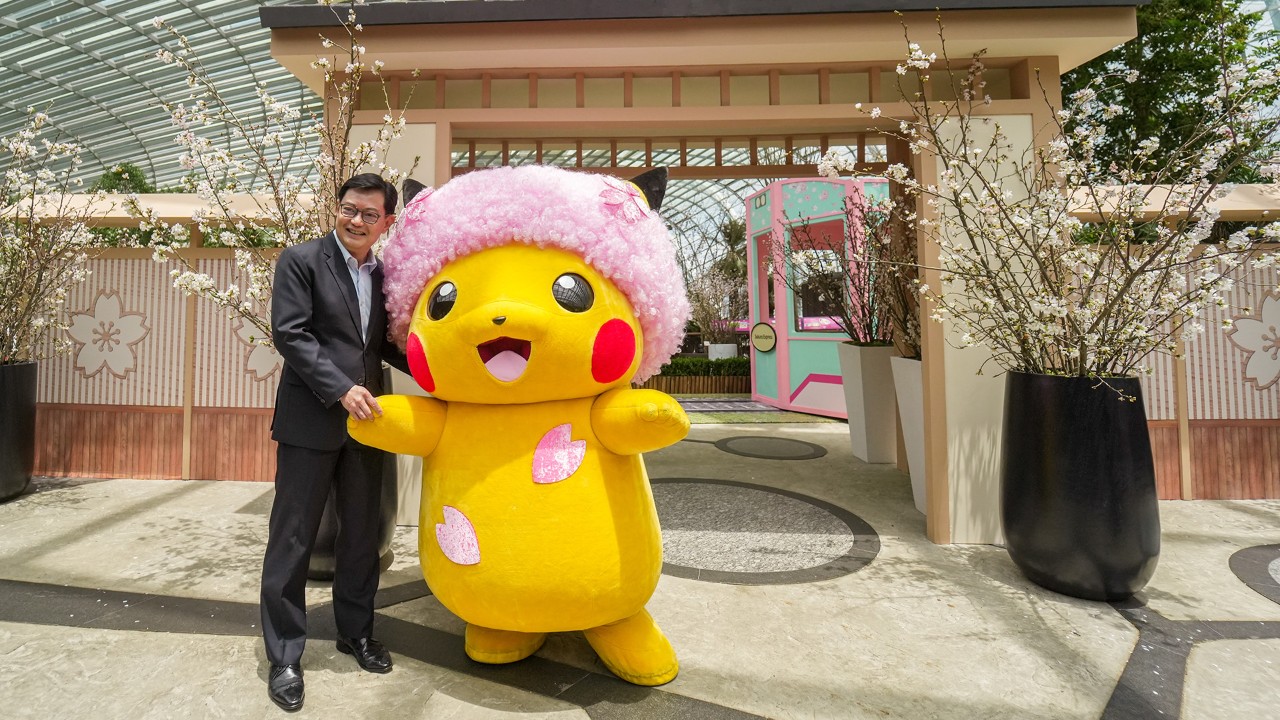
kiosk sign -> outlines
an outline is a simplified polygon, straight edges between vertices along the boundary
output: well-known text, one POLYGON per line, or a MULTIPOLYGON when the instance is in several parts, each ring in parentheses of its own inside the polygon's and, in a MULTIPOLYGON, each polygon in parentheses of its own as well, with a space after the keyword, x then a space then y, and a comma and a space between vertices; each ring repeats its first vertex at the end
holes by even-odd
POLYGON ((752 327, 750 335, 750 341, 753 347, 759 352, 771 352, 776 348, 777 338, 776 332, 772 326, 765 322, 758 322, 752 327))

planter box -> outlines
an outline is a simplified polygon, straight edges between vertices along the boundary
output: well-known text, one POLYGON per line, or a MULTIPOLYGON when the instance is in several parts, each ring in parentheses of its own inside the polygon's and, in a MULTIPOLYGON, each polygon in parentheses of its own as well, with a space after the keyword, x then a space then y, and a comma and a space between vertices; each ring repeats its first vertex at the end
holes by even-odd
POLYGON ((896 415, 894 389, 890 359, 896 351, 892 346, 861 346, 841 342, 838 348, 848 419, 849 432, 854 456, 867 463, 893 463, 896 459, 896 415))
POLYGON ((0 501, 15 497, 27 489, 33 473, 35 444, 36 395, 38 367, 34 361, 14 364, 0 364, 0 501))
POLYGON ((891 358, 891 363, 899 417, 905 447, 914 503, 919 512, 926 513, 926 482, 923 424, 922 362, 918 360, 895 356, 891 358))
POLYGON ((1012 372, 1006 374, 1005 410, 1001 448, 1001 517, 1009 556, 1030 580, 1053 591, 1079 598, 1113 602, 1127 599, 1146 585, 1158 563, 1161 539, 1154 467, 1140 380, 1134 377, 1108 378, 1105 385, 1086 377, 1061 377, 1012 372))
POLYGON ((707 346, 707 356, 710 360, 734 358, 738 356, 738 349, 736 344, 722 344, 712 343, 707 346))

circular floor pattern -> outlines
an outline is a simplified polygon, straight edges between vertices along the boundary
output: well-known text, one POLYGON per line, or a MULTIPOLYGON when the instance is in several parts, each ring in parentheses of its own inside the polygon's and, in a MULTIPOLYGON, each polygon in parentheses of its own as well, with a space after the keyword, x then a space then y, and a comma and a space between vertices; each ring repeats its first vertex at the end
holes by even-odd
POLYGON ((1255 591, 1276 603, 1280 603, 1280 544, 1245 548, 1234 553, 1229 560, 1229 567, 1238 578, 1255 591))
POLYGON ((803 583, 836 578, 859 570, 874 560, 880 549, 879 536, 865 521, 845 509, 817 499, 789 491, 732 481, 688 478, 653 479, 653 491, 662 527, 664 559, 663 571, 666 575, 726 584, 758 585, 803 583))
POLYGON ((749 458, 781 460, 807 460, 821 458, 827 454, 827 450, 819 445, 803 441, 786 438, 751 436, 737 436, 718 440, 714 443, 716 447, 725 452, 749 458))

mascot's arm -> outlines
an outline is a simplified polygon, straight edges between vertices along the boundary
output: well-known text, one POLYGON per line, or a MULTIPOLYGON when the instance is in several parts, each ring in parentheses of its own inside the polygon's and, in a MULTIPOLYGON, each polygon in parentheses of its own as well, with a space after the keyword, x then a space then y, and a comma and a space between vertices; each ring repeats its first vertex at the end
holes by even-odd
POLYGON ((605 448, 619 455, 630 455, 655 450, 676 443, 687 435, 690 424, 687 414, 672 397, 657 390, 620 388, 608 391, 597 398, 592 406, 591 419, 594 432, 605 448))
POLYGON ((349 417, 347 421, 348 430, 352 438, 363 444, 390 452, 418 456, 427 456, 435 450, 443 431, 447 408, 447 403, 437 399, 417 396, 397 395, 386 395, 376 398, 384 413, 369 420, 358 420, 349 417))

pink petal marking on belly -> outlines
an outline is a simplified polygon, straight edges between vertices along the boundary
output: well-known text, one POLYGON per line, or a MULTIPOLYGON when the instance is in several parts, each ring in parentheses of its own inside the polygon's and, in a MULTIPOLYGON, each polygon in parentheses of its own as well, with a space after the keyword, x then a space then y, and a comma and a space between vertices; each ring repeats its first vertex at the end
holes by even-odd
POLYGON ((480 554, 477 537, 472 523, 462 512, 453 507, 447 505, 442 507, 445 522, 436 524, 435 529, 437 542, 445 556, 451 561, 460 565, 474 565, 480 563, 480 554))
POLYGON ((586 440, 571 441, 572 424, 563 424, 553 428, 544 435, 535 449, 533 461, 533 482, 541 484, 557 483, 568 478, 581 466, 585 455, 586 440))

